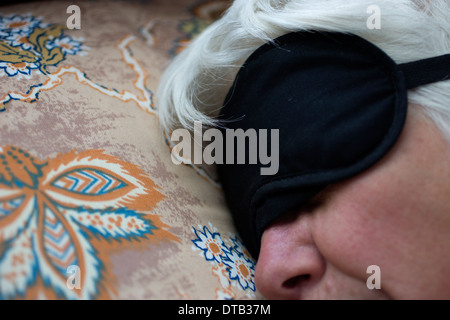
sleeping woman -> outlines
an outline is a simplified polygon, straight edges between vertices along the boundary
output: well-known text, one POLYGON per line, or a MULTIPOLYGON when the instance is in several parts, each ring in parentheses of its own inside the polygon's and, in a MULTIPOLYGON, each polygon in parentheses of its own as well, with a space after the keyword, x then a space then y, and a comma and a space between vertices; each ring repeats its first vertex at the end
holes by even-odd
MULTIPOLYGON (((277 132, 276 146, 279 168, 270 174, 261 174, 262 163, 232 162, 216 164, 221 185, 240 237, 257 260, 255 279, 257 289, 268 299, 450 299, 450 278, 447 273, 450 262, 450 90, 450 1, 444 0, 235 0, 225 14, 201 34, 172 62, 163 75, 157 95, 161 126, 168 133, 179 127, 193 129, 196 122, 225 132, 231 130, 263 132, 277 132)), ((239 149, 235 152, 224 147, 224 157, 239 157, 239 149)))

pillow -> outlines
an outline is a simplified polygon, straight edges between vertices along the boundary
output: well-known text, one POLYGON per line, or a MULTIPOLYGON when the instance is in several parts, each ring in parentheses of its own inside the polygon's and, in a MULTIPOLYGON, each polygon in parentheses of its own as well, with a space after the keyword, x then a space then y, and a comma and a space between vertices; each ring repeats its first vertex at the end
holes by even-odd
POLYGON ((181 1, 80 1, 73 7, 71 1, 28 2, 0 7, 0 210, 0 299, 9 299, 261 299, 253 279, 255 263, 237 236, 213 168, 173 164, 170 148, 160 131, 153 95, 157 88, 159 77, 172 58, 229 5, 229 1, 181 1))

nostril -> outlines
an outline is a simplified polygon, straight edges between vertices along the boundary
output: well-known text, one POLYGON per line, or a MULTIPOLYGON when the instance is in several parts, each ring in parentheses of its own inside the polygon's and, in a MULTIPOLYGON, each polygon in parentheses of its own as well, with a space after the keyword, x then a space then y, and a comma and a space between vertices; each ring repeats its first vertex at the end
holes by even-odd
POLYGON ((300 285, 301 285, 302 282, 305 282, 310 279, 310 275, 308 274, 304 275, 302 275, 291 278, 287 280, 283 283, 283 287, 287 289, 295 288, 296 287, 300 285))

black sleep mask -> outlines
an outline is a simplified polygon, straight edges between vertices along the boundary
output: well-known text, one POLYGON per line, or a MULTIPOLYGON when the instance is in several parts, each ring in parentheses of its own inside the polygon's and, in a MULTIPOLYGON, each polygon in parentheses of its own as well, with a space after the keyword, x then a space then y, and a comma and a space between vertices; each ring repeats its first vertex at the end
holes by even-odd
POLYGON ((397 64, 385 53, 374 45, 358 36, 338 33, 296 32, 282 36, 256 50, 248 59, 239 71, 222 107, 220 117, 224 122, 225 129, 257 129, 279 129, 279 171, 274 175, 261 175, 262 164, 228 164, 218 165, 218 172, 227 202, 242 240, 254 257, 258 257, 262 233, 276 218, 299 207, 330 184, 352 177, 372 166, 384 156, 396 142, 403 128, 407 112, 407 90, 434 82, 450 79, 450 54, 404 64, 397 64))

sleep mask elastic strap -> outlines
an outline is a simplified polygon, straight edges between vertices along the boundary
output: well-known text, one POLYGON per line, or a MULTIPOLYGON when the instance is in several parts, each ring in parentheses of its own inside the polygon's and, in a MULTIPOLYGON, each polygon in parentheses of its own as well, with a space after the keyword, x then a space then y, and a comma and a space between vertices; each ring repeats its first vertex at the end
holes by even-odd
POLYGON ((405 77, 407 89, 412 89, 424 85, 437 82, 439 81, 450 80, 450 54, 449 54, 407 63, 401 64, 398 66, 403 73, 405 77))

